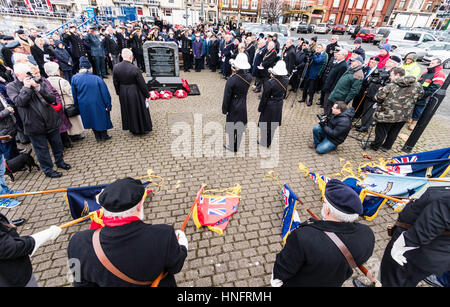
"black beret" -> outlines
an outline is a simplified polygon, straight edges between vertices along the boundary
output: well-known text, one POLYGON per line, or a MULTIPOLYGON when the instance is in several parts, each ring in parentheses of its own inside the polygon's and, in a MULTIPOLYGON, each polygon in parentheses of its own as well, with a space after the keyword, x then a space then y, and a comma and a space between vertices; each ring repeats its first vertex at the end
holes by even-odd
POLYGON ((18 34, 24 34, 25 33, 23 29, 20 29, 15 32, 18 34))
POLYGON ((99 202, 102 207, 111 212, 122 212, 130 209, 135 206, 141 201, 143 197, 145 192, 145 188, 141 181, 128 177, 126 178, 117 180, 107 186, 99 196, 99 202))
POLYGON ((3 39, 6 40, 14 40, 14 37, 12 36, 4 36, 3 39))
POLYGON ((347 214, 354 214, 356 213, 360 215, 363 213, 363 209, 361 201, 357 193, 349 186, 337 179, 332 179, 326 184, 325 191, 325 197, 328 202, 335 208, 340 211, 347 214))
POLYGON ((312 41, 317 42, 317 36, 315 36, 311 38, 312 41))

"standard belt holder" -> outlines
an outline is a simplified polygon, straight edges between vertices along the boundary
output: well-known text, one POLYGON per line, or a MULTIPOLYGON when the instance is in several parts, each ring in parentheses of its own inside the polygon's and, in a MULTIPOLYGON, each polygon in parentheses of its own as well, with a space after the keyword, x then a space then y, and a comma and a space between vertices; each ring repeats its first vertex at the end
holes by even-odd
MULTIPOLYGON (((392 225, 388 225, 387 227, 387 231, 389 236, 392 237, 393 233, 393 231, 395 228, 396 227, 400 227, 404 229, 408 229, 412 227, 412 225, 410 224, 404 223, 397 220, 393 226, 392 225)), ((440 235, 450 235, 450 231, 445 231, 440 235)))
POLYGON ((353 257, 348 249, 345 245, 335 233, 331 232, 323 231, 333 242, 339 249, 346 259, 351 268, 353 269, 357 267, 357 265, 353 257))

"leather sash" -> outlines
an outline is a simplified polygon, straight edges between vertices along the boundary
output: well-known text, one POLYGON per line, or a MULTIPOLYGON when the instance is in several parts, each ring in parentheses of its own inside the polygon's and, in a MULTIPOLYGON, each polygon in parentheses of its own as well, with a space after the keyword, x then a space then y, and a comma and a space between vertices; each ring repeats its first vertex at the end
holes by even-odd
POLYGON ((356 268, 357 266, 355 261, 353 257, 348 249, 345 245, 339 238, 335 233, 331 232, 323 231, 335 244, 339 249, 346 259, 352 269, 356 268))
POLYGON ((101 246, 99 236, 101 228, 95 231, 92 238, 92 241, 95 253, 99 260, 107 270, 120 279, 132 284, 139 285, 150 286, 152 283, 152 281, 138 281, 131 278, 126 275, 116 268, 110 261, 106 256, 101 246))

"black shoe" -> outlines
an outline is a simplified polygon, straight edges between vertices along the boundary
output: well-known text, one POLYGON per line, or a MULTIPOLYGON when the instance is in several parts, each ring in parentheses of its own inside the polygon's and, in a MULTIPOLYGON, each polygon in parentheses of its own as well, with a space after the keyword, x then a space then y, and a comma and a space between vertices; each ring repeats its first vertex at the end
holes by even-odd
POLYGON ((323 107, 321 103, 320 102, 316 102, 316 105, 318 105, 322 107, 323 107))
POLYGON ((26 219, 22 219, 24 218, 10 221, 11 224, 17 227, 18 226, 19 226, 23 225, 26 221, 26 219))
POLYGON ((359 125, 355 125, 355 127, 354 125, 355 129, 359 129, 363 126, 359 125))
POLYGON ((105 134, 102 138, 102 140, 108 140, 112 138, 112 136, 105 134))
POLYGON ((308 102, 307 105, 308 107, 312 105, 312 102, 308 102))
POLYGON ((305 103, 307 101, 305 100, 301 99, 303 100, 298 100, 299 103, 305 103))
POLYGON ((366 128, 361 127, 354 129, 359 132, 368 132, 368 129, 366 128))
POLYGON ((376 147, 371 143, 370 145, 369 143, 369 148, 372 150, 376 151, 379 149, 376 147))
POLYGON ((44 174, 48 177, 53 178, 58 178, 62 176, 62 173, 61 172, 53 171, 50 173, 48 173, 44 174))
POLYGON ((61 164, 56 166, 59 168, 63 168, 61 169, 67 170, 71 169, 71 166, 68 164, 64 162, 61 164))
POLYGON ((381 149, 383 152, 386 152, 390 150, 390 147, 389 149, 382 146, 381 149))
POLYGON ((72 135, 74 136, 69 136, 72 142, 74 142, 79 141, 84 139, 85 137, 81 135, 72 135))
POLYGON ((368 285, 360 281, 360 280, 356 278, 352 280, 353 285, 356 287, 374 287, 374 285, 368 285))

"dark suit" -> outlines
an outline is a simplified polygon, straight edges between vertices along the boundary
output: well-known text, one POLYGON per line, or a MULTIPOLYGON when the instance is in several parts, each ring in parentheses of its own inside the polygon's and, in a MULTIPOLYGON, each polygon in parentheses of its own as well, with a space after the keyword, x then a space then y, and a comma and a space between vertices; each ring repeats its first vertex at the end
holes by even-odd
POLYGON ((331 109, 334 102, 328 101, 328 97, 334 88, 340 77, 344 74, 347 69, 347 65, 344 59, 342 62, 332 64, 332 66, 328 74, 324 84, 322 88, 321 95, 321 101, 323 98, 324 113, 329 116, 331 113, 331 109))

